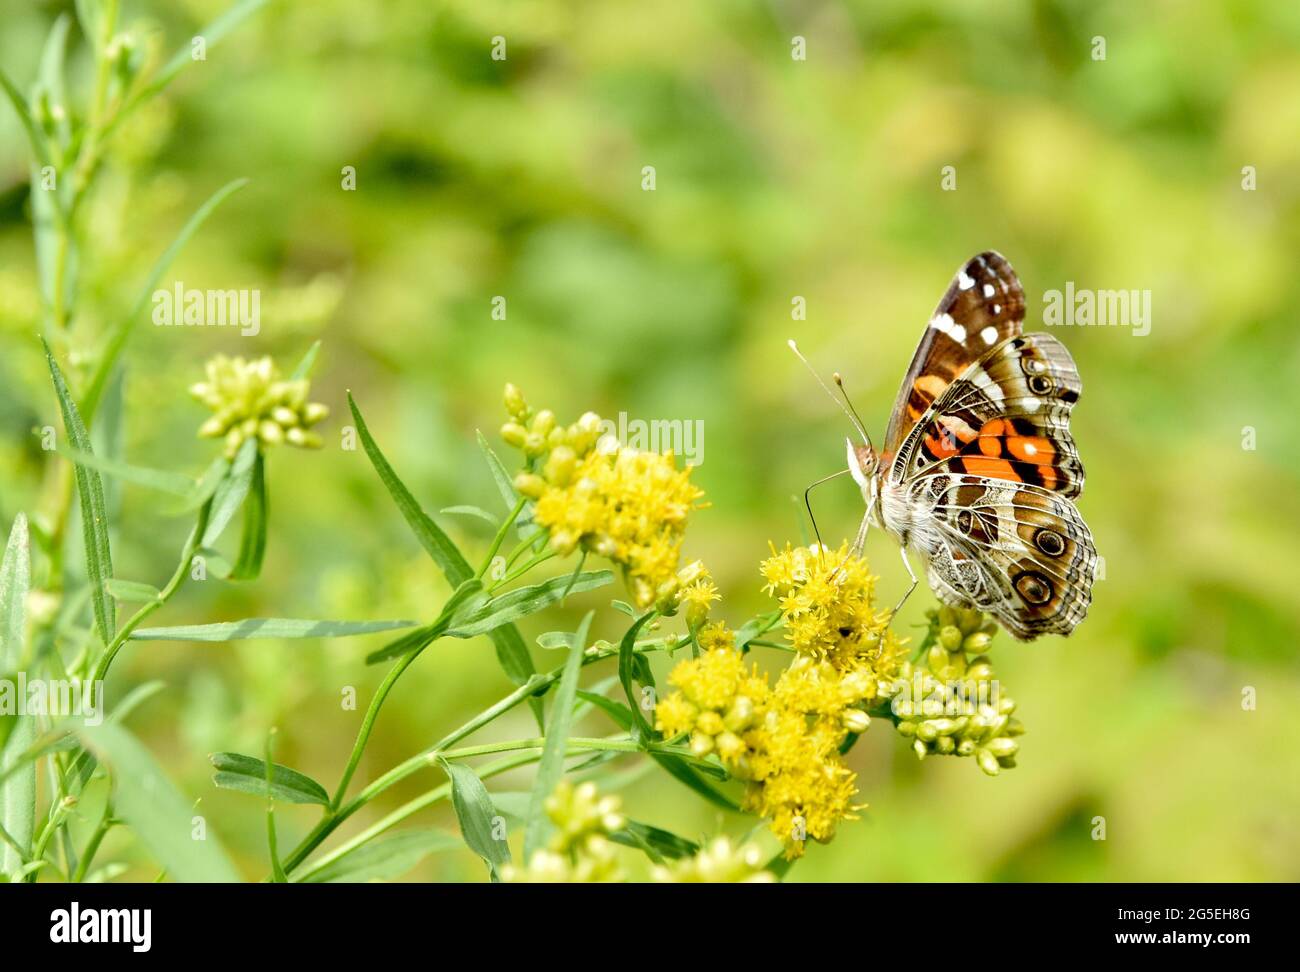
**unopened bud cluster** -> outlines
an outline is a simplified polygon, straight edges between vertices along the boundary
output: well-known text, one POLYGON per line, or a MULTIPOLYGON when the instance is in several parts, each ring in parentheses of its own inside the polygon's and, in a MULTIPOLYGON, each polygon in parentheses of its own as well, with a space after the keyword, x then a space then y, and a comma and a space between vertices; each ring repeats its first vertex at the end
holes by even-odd
POLYGON ((327 417, 329 410, 324 404, 307 401, 310 383, 307 379, 282 379, 271 357, 248 360, 217 355, 206 365, 206 380, 189 388, 192 395, 213 410, 214 414, 199 429, 199 436, 224 439, 224 453, 232 459, 245 441, 253 437, 262 445, 288 444, 305 448, 320 448, 322 438, 310 428, 327 417))
POLYGON ((501 436, 506 443, 522 451, 529 462, 545 458, 538 472, 523 471, 515 478, 515 486, 522 495, 534 500, 538 499, 548 485, 563 488, 569 486, 577 469, 579 461, 593 450, 600 435, 601 419, 595 412, 586 412, 575 422, 567 426, 558 424, 555 414, 550 409, 533 410, 528 406, 521 391, 512 383, 505 386, 504 402, 511 419, 501 427, 501 436))
POLYGON ((997 625, 977 611, 955 610, 946 606, 931 614, 930 646, 922 664, 904 662, 890 690, 892 710, 897 720, 897 732, 910 739, 918 758, 934 755, 973 757, 982 771, 991 776, 1014 766, 1023 726, 1013 715, 1017 704, 1001 690, 986 652, 997 625))
POLYGON ((623 828, 626 823, 617 797, 599 795, 595 784, 588 781, 575 786, 563 779, 544 802, 544 809, 555 828, 546 848, 535 852, 523 868, 508 866, 502 869, 502 879, 508 882, 525 883, 580 883, 622 881, 623 876, 610 835, 623 828))

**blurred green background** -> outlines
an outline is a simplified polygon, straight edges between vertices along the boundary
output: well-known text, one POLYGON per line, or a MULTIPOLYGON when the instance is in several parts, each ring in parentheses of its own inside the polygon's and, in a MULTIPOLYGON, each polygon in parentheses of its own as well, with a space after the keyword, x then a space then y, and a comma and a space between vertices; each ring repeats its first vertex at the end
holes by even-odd
MULTIPOLYGON (((704 421, 704 463, 692 474, 713 504, 693 519, 686 552, 712 566, 734 624, 767 607, 756 568, 769 543, 803 539, 796 494, 842 465, 846 423, 784 346, 794 336, 820 369, 841 371, 876 438, 928 315, 960 262, 986 247, 1001 250, 1025 282, 1029 330, 1042 328, 1043 291, 1066 286, 1152 290, 1150 335, 1119 328, 1060 328, 1086 385, 1072 422, 1089 477, 1080 505, 1106 563, 1089 618, 1073 636, 1023 645, 999 634, 992 657, 1028 728, 1018 769, 989 780, 968 760, 917 761, 886 725, 869 732, 850 757, 870 810, 793 869, 790 880, 1294 880, 1300 878, 1297 666, 1300 493, 1297 310, 1300 300, 1300 5, 1293 3, 873 2, 593 4, 559 2, 279 0, 244 24, 120 133, 92 206, 73 347, 89 348, 128 305, 152 261, 201 201, 232 177, 253 180, 209 221, 165 278, 194 288, 261 288, 262 334, 138 325, 127 354, 125 455, 137 463, 198 473, 214 451, 193 433, 206 414, 185 392, 212 354, 274 355, 288 369, 316 337, 325 341, 313 395, 333 408, 320 454, 278 449, 270 459, 272 530, 266 572, 255 585, 191 584, 156 623, 193 623, 251 616, 431 617, 448 588, 401 522, 361 452, 338 447, 350 388, 388 455, 428 509, 497 502, 473 432, 496 433, 507 379, 568 421, 581 412, 704 421), (941 167, 956 167, 957 190, 941 190, 941 167), (357 190, 341 189, 341 167, 356 167, 357 190), (508 298, 506 321, 490 316, 495 295, 508 298), (1255 166, 1258 189, 1242 190, 1243 166, 1255 166), (806 298, 807 320, 791 320, 793 297, 806 298), (791 58, 792 37, 806 38, 806 61, 791 58), (496 35, 506 38, 506 61, 489 57, 496 35), (1106 817, 1106 840, 1091 839, 1093 817, 1106 817), (1258 709, 1242 710, 1243 687, 1257 690, 1258 709), (656 167, 656 190, 642 191, 645 165, 656 167)), ((156 677, 168 685, 131 723, 252 878, 266 871, 261 803, 211 786, 207 752, 261 752, 268 726, 279 727, 277 759, 334 785, 362 715, 339 705, 341 688, 355 685, 363 708, 383 672, 362 662, 382 639, 233 645, 130 644, 111 674, 111 693, 156 677)), ((24 138, 9 107, 0 112, 0 521, 41 510, 47 461, 32 428, 59 423, 41 355, 24 138)), ((439 642, 405 677, 384 711, 358 777, 369 780, 509 690, 487 640, 439 642)), ((160 517, 155 495, 125 488, 114 538, 118 575, 160 584, 170 572, 188 524, 160 517)), ((747 830, 658 773, 622 791, 630 815, 693 836, 747 830)), ((123 20, 154 55, 167 54, 228 5, 224 0, 126 0, 123 20)), ((25 87, 51 22, 72 3, 5 1, 0 14, 0 64, 25 87)), ((827 538, 853 535, 861 502, 846 479, 819 492, 817 512, 827 538)), ((461 850, 426 859, 409 879, 484 880, 482 863, 461 850)), ((867 545, 888 604, 907 580, 890 540, 875 532, 867 545)), ((348 825, 349 834, 439 781, 433 770, 408 780, 348 825)), ((587 595, 522 626, 527 637, 567 625, 609 596, 587 595)), ((472 557, 487 548, 487 524, 442 518, 472 557)), ((120 829, 105 850, 138 862, 127 876, 151 878, 154 866, 120 829)), ((315 808, 282 807, 283 846, 316 822, 315 808)), ((483 738, 532 735, 522 708, 483 738)), ((85 91, 89 62, 74 29, 73 90, 85 91)), ((933 600, 923 590, 907 604, 900 626, 918 625, 933 600)), ((410 823, 456 827, 447 806, 410 823)), ((604 609, 595 633, 617 636, 620 614, 604 609)), ((495 789, 525 789, 524 775, 496 780, 495 789)), ((539 668, 562 659, 534 647, 539 668)))

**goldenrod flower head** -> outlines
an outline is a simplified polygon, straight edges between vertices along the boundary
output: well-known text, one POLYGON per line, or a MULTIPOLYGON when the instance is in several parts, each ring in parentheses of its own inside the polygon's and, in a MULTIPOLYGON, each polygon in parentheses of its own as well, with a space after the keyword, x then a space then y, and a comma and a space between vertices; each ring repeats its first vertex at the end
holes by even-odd
POLYGON ((764 868, 763 850, 754 843, 738 844, 722 835, 702 847, 694 856, 655 866, 652 870, 653 880, 663 883, 772 883, 776 878, 764 868))
POLYGON ((842 672, 827 660, 801 656, 778 677, 775 687, 729 643, 703 652, 698 658, 680 661, 668 678, 677 690, 658 701, 655 726, 670 739, 689 733, 691 751, 700 758, 715 754, 735 777, 748 781, 743 807, 771 820, 772 832, 785 843, 789 857, 799 856, 808 836, 823 842, 832 838, 838 821, 854 817, 855 776, 844 764, 838 751, 853 723, 846 713, 866 714, 853 707, 875 689, 874 679, 862 670, 842 672))
POLYGON ((607 442, 598 447, 601 419, 590 411, 568 427, 559 425, 550 410, 531 411, 517 388, 507 386, 505 400, 512 419, 500 430, 504 441, 522 450, 528 467, 514 480, 519 493, 535 501, 534 520, 549 531, 551 547, 565 554, 580 546, 620 565, 637 607, 644 609, 661 600, 671 601, 678 592, 676 575, 687 516, 701 505, 702 491, 689 482, 690 467, 678 470, 672 453, 642 452, 607 442))
POLYGON ((972 756, 982 771, 991 776, 1014 766, 1019 744, 1016 738, 1024 732, 1023 725, 1013 715, 1017 703, 1003 692, 985 652, 997 627, 977 611, 957 611, 946 606, 932 613, 924 664, 903 663, 889 691, 898 733, 912 740, 913 751, 922 759, 930 755, 972 756))
POLYGON ((224 451, 227 458, 233 458, 245 440, 255 437, 263 446, 284 443, 306 448, 320 448, 320 436, 309 429, 329 415, 327 406, 308 401, 309 383, 307 379, 284 380, 270 357, 253 360, 217 355, 206 364, 206 380, 189 388, 192 395, 213 410, 214 414, 200 427, 199 436, 225 439, 224 451))
POLYGON ((785 637, 799 654, 827 660, 841 671, 858 670, 878 684, 862 698, 874 698, 881 682, 892 678, 905 654, 903 644, 889 629, 889 610, 877 611, 873 605, 875 577, 871 575, 866 560, 851 554, 847 543, 836 550, 815 546, 794 548, 787 544, 781 552, 772 547, 772 554, 759 568, 766 582, 764 590, 779 601, 785 620, 785 637))
POLYGON ((587 781, 575 787, 567 780, 562 780, 544 803, 544 808, 555 828, 546 848, 535 852, 524 867, 506 866, 501 871, 502 881, 518 883, 580 883, 622 881, 624 876, 615 853, 615 846, 607 837, 624 827, 626 821, 621 812, 619 798, 612 796, 600 796, 594 783, 587 781))

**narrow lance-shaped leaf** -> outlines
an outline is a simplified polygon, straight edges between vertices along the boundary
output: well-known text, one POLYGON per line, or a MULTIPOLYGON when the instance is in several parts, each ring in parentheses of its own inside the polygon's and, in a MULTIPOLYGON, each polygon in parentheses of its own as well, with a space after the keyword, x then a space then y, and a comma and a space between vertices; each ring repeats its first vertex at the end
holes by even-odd
MULTIPOLYGON (((97 629, 105 644, 110 642, 115 632, 115 604, 104 585, 113 574, 103 485, 98 472, 79 464, 73 467, 80 504, 89 584, 91 589, 91 601, 97 629)), ((49 347, 45 344, 45 352, 62 414, 65 428, 73 446, 80 452, 93 454, 89 435, 66 383, 49 347)))
POLYGON ((259 450, 254 461, 248 493, 244 503, 244 517, 239 558, 230 575, 231 580, 255 580, 260 573, 266 549, 269 511, 265 478, 265 458, 259 450))
POLYGON ((633 737, 642 746, 656 736, 641 710, 640 701, 633 682, 636 638, 642 627, 654 617, 656 612, 650 611, 641 616, 628 628, 620 642, 618 661, 618 675, 634 720, 633 737))
MULTIPOLYGON (((268 768, 265 760, 230 752, 219 752, 210 755, 209 759, 217 771, 212 778, 217 787, 263 796, 268 794, 268 768)), ((274 762, 270 768, 269 794, 275 800, 298 804, 317 804, 328 807, 329 796, 321 784, 302 773, 274 762)))
POLYGON ((61 455, 77 464, 136 485, 187 499, 196 490, 196 483, 192 478, 178 473, 137 466, 63 446, 57 450, 61 455))
MULTIPOLYGON (((423 510, 397 475, 373 438, 356 403, 349 392, 348 401, 364 449, 374 468, 417 539, 438 565, 452 586, 458 586, 474 575, 474 571, 456 546, 423 510)), ((493 641, 500 665, 510 680, 517 685, 525 685, 536 672, 531 656, 517 628, 510 624, 505 624, 490 631, 489 636, 493 641)), ((540 729, 543 725, 541 699, 531 698, 529 702, 540 729)))
POLYGON ((202 224, 225 199, 248 184, 248 179, 236 179, 221 187, 199 207, 155 263, 128 314, 120 320, 111 333, 97 363, 82 403, 82 411, 87 421, 92 421, 103 393, 134 325, 150 302, 160 280, 177 255, 202 224))
POLYGON ((465 843, 488 864, 493 881, 498 879, 498 868, 512 862, 505 831, 498 823, 498 814, 490 796, 478 775, 468 766, 440 759, 439 764, 447 774, 452 784, 452 800, 465 843))
POLYGON ((304 883, 356 883, 374 881, 391 881, 407 873, 427 855, 463 846, 461 838, 445 831, 433 829, 423 829, 392 834, 362 845, 303 878, 304 883))
POLYGON ((228 475, 218 483, 212 498, 212 508, 201 541, 201 547, 211 548, 219 538, 235 514, 243 504, 253 483, 254 471, 259 452, 256 438, 250 438, 242 444, 230 468, 228 475))
POLYGON ((569 593, 588 591, 612 583, 615 576, 610 571, 602 570, 584 573, 576 577, 564 576, 514 590, 494 598, 465 615, 457 614, 446 633, 448 637, 466 638, 486 633, 500 626, 540 611, 560 601, 569 593))
POLYGON ((563 766, 581 669, 593 612, 588 612, 579 626, 574 645, 566 662, 552 706, 542 754, 533 786, 525 832, 523 860, 527 863, 531 859, 533 852, 541 847, 551 826, 546 816, 544 804, 563 776, 563 766))
POLYGON ((131 635, 132 640, 151 640, 213 642, 262 639, 289 639, 347 637, 369 634, 416 626, 418 622, 407 620, 342 621, 330 620, 268 618, 252 618, 239 621, 199 625, 189 625, 136 629, 131 635))
MULTIPOLYGON (((36 805, 36 772, 34 762, 19 766, 21 756, 36 739, 37 724, 31 715, 13 715, 7 729, 7 737, 0 742, 0 771, 6 775, 0 786, 0 822, 8 834, 23 848, 30 848, 34 829, 36 805)), ((25 515, 19 514, 14 521, 0 567, 0 677, 10 677, 22 664, 26 601, 30 587, 30 543, 25 515)), ((0 873, 15 876, 24 863, 17 851, 6 842, 0 845, 0 873)))
POLYGON ((173 878, 182 882, 209 883, 236 882, 239 877, 214 833, 210 832, 210 821, 197 814, 192 805, 165 776, 145 747, 123 728, 109 721, 99 726, 83 728, 78 732, 84 744, 113 769, 115 815, 123 819, 173 878), (202 839, 195 838, 195 828, 203 828, 202 839))

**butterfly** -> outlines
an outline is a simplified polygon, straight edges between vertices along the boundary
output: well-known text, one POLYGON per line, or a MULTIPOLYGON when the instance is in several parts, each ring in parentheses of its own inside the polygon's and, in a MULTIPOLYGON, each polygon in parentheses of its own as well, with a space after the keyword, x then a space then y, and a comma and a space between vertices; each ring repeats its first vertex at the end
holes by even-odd
POLYGON ((931 317, 900 388, 881 450, 876 450, 846 395, 843 403, 863 442, 847 441, 848 471, 859 486, 867 508, 853 550, 860 554, 869 524, 879 526, 897 539, 912 583, 899 608, 918 584, 907 552, 921 556, 929 585, 944 604, 989 612, 1017 639, 1030 640, 1049 633, 1068 635, 1086 615, 1099 564, 1092 535, 1074 503, 1084 486, 1084 470, 1068 424, 1082 387, 1076 366, 1063 344, 1049 333, 1023 333, 1025 294, 1015 271, 1000 254, 988 250, 961 266, 931 317))

